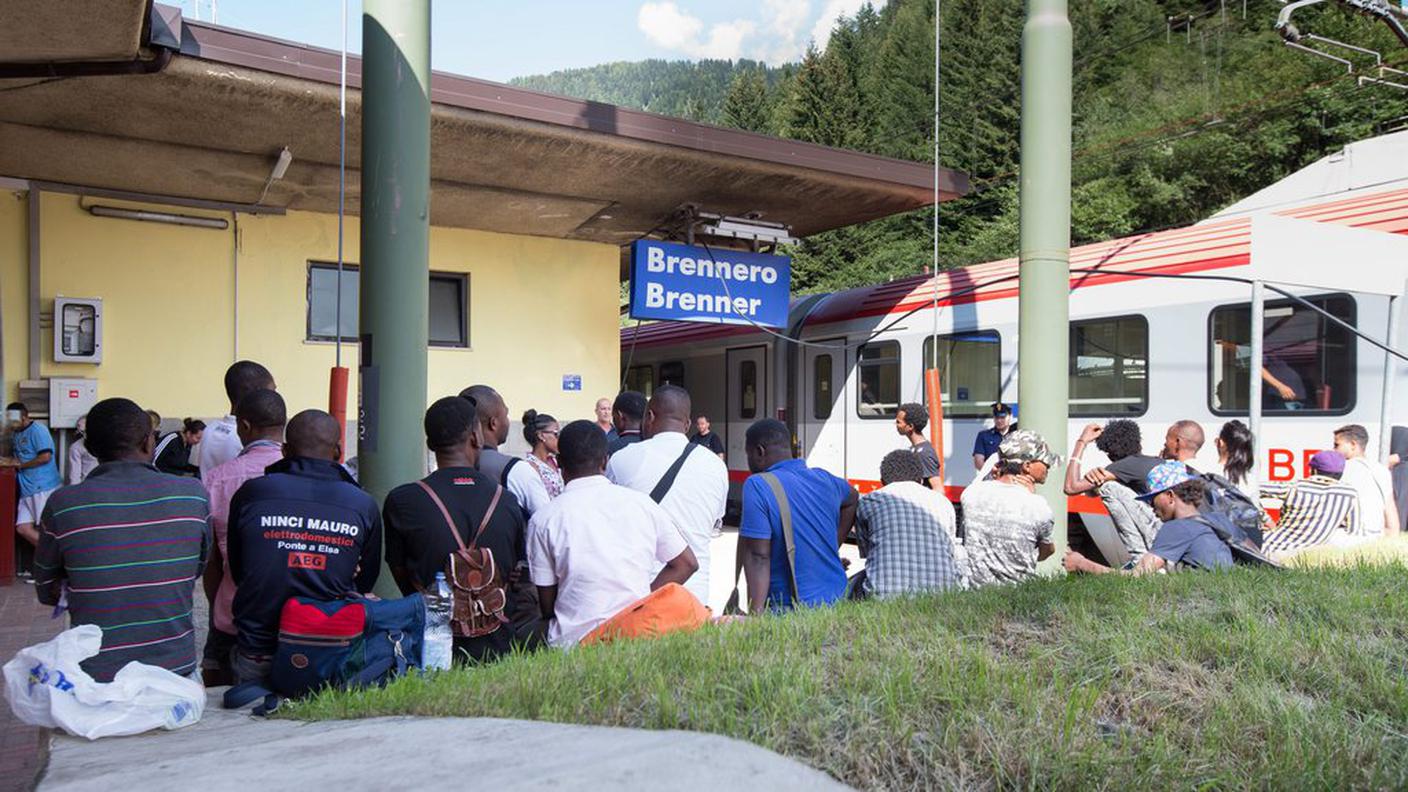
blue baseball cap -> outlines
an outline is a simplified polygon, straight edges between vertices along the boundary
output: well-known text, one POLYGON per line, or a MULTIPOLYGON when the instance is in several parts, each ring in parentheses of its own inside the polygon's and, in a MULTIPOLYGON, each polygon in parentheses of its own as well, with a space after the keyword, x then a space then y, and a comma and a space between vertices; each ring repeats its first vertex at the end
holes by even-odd
POLYGON ((1140 500, 1149 501, 1159 494, 1197 477, 1188 470, 1186 463, 1174 461, 1165 461, 1150 470, 1146 478, 1147 492, 1136 497, 1140 500))

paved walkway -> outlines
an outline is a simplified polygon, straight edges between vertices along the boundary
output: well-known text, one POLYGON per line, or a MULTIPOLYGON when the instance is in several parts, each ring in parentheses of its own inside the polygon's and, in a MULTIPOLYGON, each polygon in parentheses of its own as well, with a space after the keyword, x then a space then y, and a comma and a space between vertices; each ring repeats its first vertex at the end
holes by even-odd
MULTIPOLYGON (((8 586, 0 586, 0 664, 9 661, 21 648, 48 640, 59 632, 65 620, 50 619, 51 608, 38 604, 33 586, 22 581, 8 586)), ((0 792, 15 792, 32 789, 36 775, 42 765, 41 750, 41 729, 23 724, 14 717, 7 701, 0 705, 0 792)))
POLYGON ((448 788, 588 790, 655 790, 713 792, 722 789, 805 789, 823 792, 848 789, 823 773, 746 742, 702 733, 622 729, 494 719, 442 718, 390 718, 312 723, 257 719, 243 713, 220 710, 214 692, 200 722, 186 729, 92 742, 65 736, 55 737, 40 792, 110 792, 116 790, 188 792, 194 786, 202 790, 301 789, 377 790, 407 788, 448 788))
MULTIPOLYGON (((620 788, 712 791, 732 787, 846 789, 827 775, 749 743, 701 733, 651 731, 489 719, 432 719, 388 718, 311 724, 257 719, 219 708, 218 688, 200 723, 184 730, 91 741, 59 735, 52 739, 41 790, 188 790, 190 778, 200 778, 202 789, 294 788, 305 783, 311 788, 373 789, 404 786, 406 779, 460 785, 471 776, 477 785, 591 790, 620 788), (488 761, 472 752, 472 745, 493 745, 496 756, 488 761), (239 766, 240 773, 227 777, 220 770, 239 766)), ((51 638, 62 626, 34 598, 33 586, 21 584, 0 588, 0 663, 19 649, 51 638)), ((32 789, 41 766, 40 730, 16 722, 6 704, 0 714, 0 792, 32 789)), ((720 612, 730 592, 738 529, 729 527, 711 543, 711 604, 720 612)), ((198 591, 194 601, 198 651, 204 643, 207 605, 198 591)), ((852 545, 842 550, 853 562, 851 574, 863 566, 852 545)))

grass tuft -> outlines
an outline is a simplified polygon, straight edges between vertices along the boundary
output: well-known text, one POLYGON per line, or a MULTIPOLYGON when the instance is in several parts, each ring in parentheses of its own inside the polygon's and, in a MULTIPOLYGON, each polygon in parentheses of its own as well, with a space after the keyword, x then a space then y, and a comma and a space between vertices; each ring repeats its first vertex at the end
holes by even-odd
POLYGON ((646 728, 707 731, 742 738, 803 761, 857 787, 876 789, 1051 787, 1305 788, 1408 788, 1408 614, 1403 591, 1408 569, 1398 564, 1358 564, 1303 571, 1244 570, 1125 579, 1114 576, 1033 581, 1018 587, 842 606, 657 639, 515 657, 487 666, 399 680, 382 690, 325 693, 285 709, 287 716, 312 720, 386 715, 485 716, 646 728))

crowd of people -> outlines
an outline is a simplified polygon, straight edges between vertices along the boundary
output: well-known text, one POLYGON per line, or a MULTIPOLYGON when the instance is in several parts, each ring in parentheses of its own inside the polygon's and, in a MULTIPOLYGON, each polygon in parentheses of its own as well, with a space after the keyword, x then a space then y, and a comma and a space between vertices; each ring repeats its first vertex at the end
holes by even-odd
MULTIPOLYGON (((61 485, 51 437, 19 404, 9 407, 21 492, 19 534, 35 545, 34 582, 41 602, 68 608, 72 622, 102 627, 103 647, 83 667, 105 682, 125 663, 138 659, 214 685, 262 681, 269 675, 284 603, 294 596, 329 601, 368 595, 385 564, 401 593, 425 592, 467 546, 488 551, 490 575, 504 593, 489 630, 453 639, 457 656, 482 663, 517 648, 573 647, 614 617, 673 583, 705 603, 719 564, 709 551, 723 524, 730 488, 724 445, 681 387, 666 384, 647 396, 631 391, 597 402, 594 418, 565 423, 530 408, 520 415, 527 455, 502 452, 510 431, 509 407, 497 389, 481 383, 435 401, 424 413, 425 443, 434 460, 426 477, 396 487, 378 504, 344 465, 343 428, 330 414, 311 408, 291 416, 271 372, 257 362, 239 361, 224 376, 230 413, 209 425, 187 419, 179 431, 161 438, 149 413, 127 398, 105 398, 86 417, 80 457, 70 457, 68 484, 61 485), (210 604, 207 639, 197 656, 194 592, 198 579, 210 604)), ((1038 432, 1015 427, 1007 405, 993 405, 994 426, 980 435, 973 456, 980 473, 955 506, 944 493, 937 450, 923 437, 929 415, 922 404, 903 404, 894 423, 906 445, 881 459, 879 488, 860 496, 850 482, 796 457, 789 426, 772 418, 754 421, 742 439, 747 465, 733 577, 746 579, 749 613, 1021 582, 1055 551, 1052 508, 1036 489, 1061 468, 1062 458, 1038 432), (857 542, 866 567, 852 576, 840 548, 857 542)), ((1145 455, 1138 424, 1123 419, 1086 426, 1073 446, 1062 480, 1066 495, 1102 499, 1118 542, 1099 562, 1088 551, 1066 550, 1063 566, 1072 573, 1126 573, 1225 568, 1244 558, 1276 559, 1318 544, 1345 545, 1399 532, 1399 504, 1388 468, 1364 457, 1370 439, 1362 426, 1344 426, 1310 462, 1312 476, 1284 484, 1254 481, 1250 432, 1232 420, 1216 436, 1219 470, 1200 472, 1191 464, 1206 441, 1202 427, 1187 419, 1169 426, 1158 455, 1145 455), (1082 458, 1093 444, 1109 462, 1086 470, 1082 458), (1263 497, 1280 501, 1276 522, 1262 508, 1263 497)))

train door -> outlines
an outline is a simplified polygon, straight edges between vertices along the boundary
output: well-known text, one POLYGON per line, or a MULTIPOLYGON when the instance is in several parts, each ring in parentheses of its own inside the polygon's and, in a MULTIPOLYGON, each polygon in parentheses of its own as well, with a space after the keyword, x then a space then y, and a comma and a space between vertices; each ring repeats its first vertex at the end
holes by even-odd
POLYGON ((726 409, 727 425, 725 433, 727 449, 726 461, 729 470, 748 471, 745 451, 745 432, 754 421, 769 416, 766 390, 769 379, 767 369, 767 346, 760 345, 726 350, 726 409))
POLYGON ((838 338, 815 342, 827 347, 808 346, 804 348, 804 364, 799 386, 801 393, 800 406, 801 414, 797 422, 802 453, 811 465, 823 467, 829 470, 840 470, 840 463, 844 453, 843 428, 839 425, 846 415, 841 401, 845 376, 845 339, 838 338))

